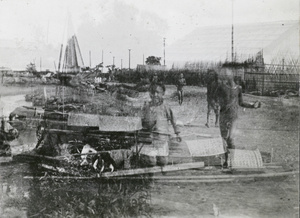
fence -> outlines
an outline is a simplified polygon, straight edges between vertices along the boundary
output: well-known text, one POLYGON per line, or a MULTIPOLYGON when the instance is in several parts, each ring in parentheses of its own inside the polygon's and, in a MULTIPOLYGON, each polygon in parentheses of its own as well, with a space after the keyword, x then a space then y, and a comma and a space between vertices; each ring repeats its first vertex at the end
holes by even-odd
POLYGON ((256 73, 252 72, 245 72, 244 77, 245 86, 246 92, 252 92, 254 91, 259 93, 262 95, 271 95, 272 92, 277 91, 284 91, 288 90, 299 91, 299 88, 300 74, 289 74, 283 73, 275 74, 259 72, 256 73))

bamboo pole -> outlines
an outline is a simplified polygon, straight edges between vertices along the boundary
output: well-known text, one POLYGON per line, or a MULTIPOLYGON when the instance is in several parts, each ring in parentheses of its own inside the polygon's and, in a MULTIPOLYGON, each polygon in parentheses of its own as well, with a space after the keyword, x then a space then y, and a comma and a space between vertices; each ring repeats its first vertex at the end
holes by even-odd
MULTIPOLYGON (((260 178, 277 177, 288 176, 292 176, 300 173, 298 172, 300 171, 289 171, 291 172, 271 173, 262 174, 242 175, 220 175, 202 176, 204 175, 198 176, 165 176, 133 177, 123 177, 125 176, 117 177, 113 177, 113 179, 123 179, 138 180, 149 179, 166 181, 171 182, 218 182, 235 181, 241 179, 243 179, 243 181, 251 179, 260 178)), ((24 179, 36 179, 34 178, 41 179, 69 179, 82 180, 99 179, 99 178, 106 179, 110 179, 107 177, 93 177, 59 176, 39 177, 29 176, 25 176, 24 179)))

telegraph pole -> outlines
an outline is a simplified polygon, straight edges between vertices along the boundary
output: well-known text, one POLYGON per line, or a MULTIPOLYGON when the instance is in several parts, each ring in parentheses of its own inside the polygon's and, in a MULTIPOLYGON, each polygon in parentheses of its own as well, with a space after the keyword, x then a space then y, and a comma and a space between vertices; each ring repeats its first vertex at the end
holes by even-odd
POLYGON ((121 59, 121 70, 122 68, 122 60, 124 59, 121 59))
POLYGON ((89 51, 89 55, 90 63, 89 62, 91 68, 91 51, 89 51))
POLYGON ((127 49, 129 50, 129 70, 130 68, 130 53, 131 49, 127 49))
POLYGON ((234 62, 235 61, 234 58, 234 33, 233 18, 233 0, 232 1, 232 24, 231 39, 232 39, 231 42, 231 61, 234 62))
POLYGON ((40 73, 42 69, 42 58, 40 56, 40 73))
POLYGON ((163 38, 163 41, 164 51, 163 55, 164 53, 164 67, 165 65, 165 42, 166 38, 163 38))
POLYGON ((115 57, 113 55, 113 67, 115 63, 115 57))
POLYGON ((103 72, 103 65, 104 67, 103 58, 103 49, 102 52, 102 74, 103 72))
POLYGON ((144 53, 143 56, 143 66, 145 62, 144 61, 144 53))

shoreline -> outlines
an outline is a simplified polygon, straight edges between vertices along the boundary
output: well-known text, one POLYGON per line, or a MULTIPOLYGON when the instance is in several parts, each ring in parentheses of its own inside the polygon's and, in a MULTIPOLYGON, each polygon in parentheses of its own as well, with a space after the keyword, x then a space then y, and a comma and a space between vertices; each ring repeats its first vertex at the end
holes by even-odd
POLYGON ((39 87, 43 87, 46 85, 32 86, 33 87, 27 86, 3 86, 1 83, 0 86, 0 96, 2 97, 6 96, 23 95, 30 94, 34 92, 32 91, 39 87))

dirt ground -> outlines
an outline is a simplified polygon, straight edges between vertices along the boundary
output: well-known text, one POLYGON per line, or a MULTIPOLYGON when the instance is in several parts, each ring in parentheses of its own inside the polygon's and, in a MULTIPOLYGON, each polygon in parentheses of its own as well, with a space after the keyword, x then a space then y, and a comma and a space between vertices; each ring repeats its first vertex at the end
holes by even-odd
MULTIPOLYGON (((165 181, 163 182, 154 182, 151 187, 151 204, 152 212, 151 216, 156 217, 214 217, 214 207, 219 213, 219 217, 298 217, 299 211, 299 175, 285 178, 269 179, 247 182, 207 183, 189 183, 165 181)), ((300 101, 299 97, 287 99, 278 97, 268 97, 244 95, 244 101, 251 101, 260 100, 263 106, 259 109, 246 109, 240 108, 236 136, 236 148, 254 149, 258 148, 260 151, 273 152, 273 162, 283 163, 295 170, 299 170, 299 106, 300 101)), ((213 126, 214 120, 214 113, 211 114, 211 128, 205 127, 207 107, 206 98, 206 89, 202 87, 185 87, 185 94, 183 105, 179 106, 177 98, 174 94, 175 90, 175 86, 167 86, 165 100, 172 108, 179 123, 187 124, 188 123, 193 125, 180 127, 182 136, 195 133, 216 136, 220 134, 219 128, 213 126)), ((0 87, 0 91, 1 95, 23 94, 31 93, 31 88, 24 88, 0 87)))
MULTIPOLYGON (((164 215, 173 217, 213 217, 213 204, 215 204, 220 213, 220 217, 298 217, 299 209, 299 178, 298 176, 282 179, 271 179, 262 181, 250 182, 220 183, 221 184, 173 183, 167 182, 163 184, 156 184, 152 193, 154 201, 157 206, 158 216, 164 215)), ((295 170, 299 170, 299 108, 300 98, 295 98, 285 99, 285 98, 244 95, 244 101, 251 102, 257 100, 261 101, 262 105, 261 109, 239 109, 239 117, 236 134, 236 148, 253 149, 258 148, 260 151, 273 152, 273 161, 285 164, 295 170)), ((166 101, 171 105, 178 120, 184 123, 188 123, 195 124, 195 127, 181 127, 182 135, 190 133, 202 133, 216 136, 220 134, 219 129, 213 125, 215 117, 212 111, 211 117, 211 128, 205 127, 207 107, 206 98, 206 89, 198 87, 185 87, 185 96, 183 105, 179 106, 176 97, 171 98, 174 94, 175 90, 175 86, 168 86, 166 94, 166 101)))

